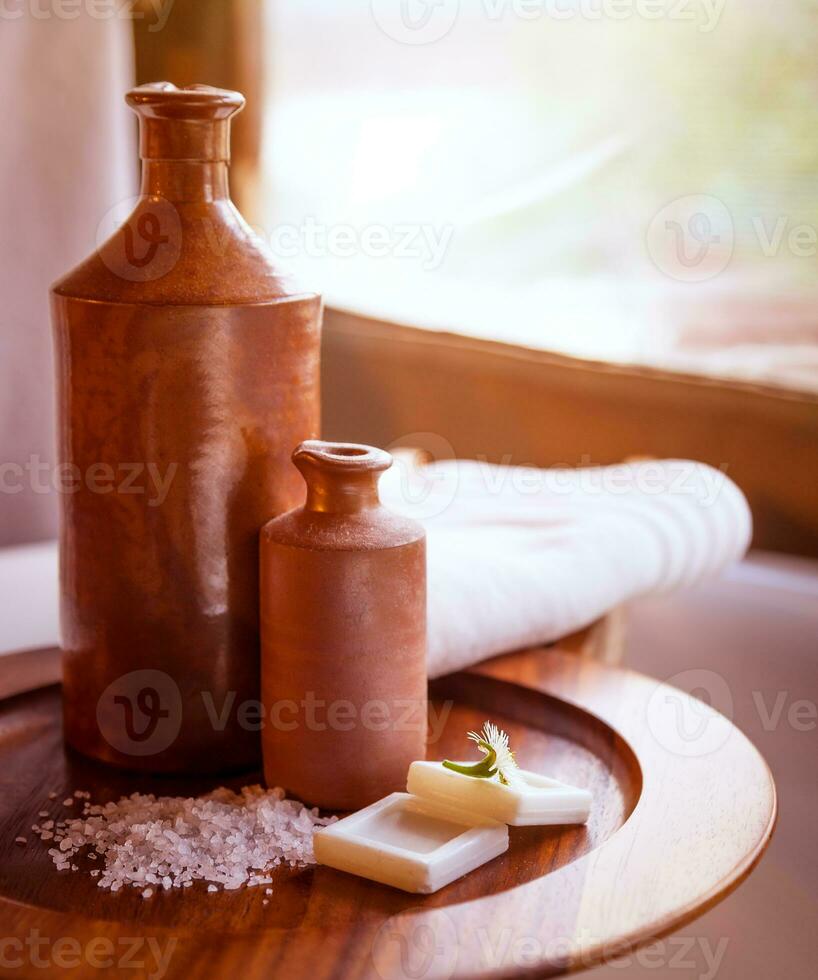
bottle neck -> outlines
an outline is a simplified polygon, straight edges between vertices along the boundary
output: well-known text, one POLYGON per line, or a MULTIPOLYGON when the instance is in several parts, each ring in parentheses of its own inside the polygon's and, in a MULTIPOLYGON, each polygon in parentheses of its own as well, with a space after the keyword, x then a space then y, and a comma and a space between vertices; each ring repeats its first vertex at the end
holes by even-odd
POLYGON ((229 199, 228 164, 224 160, 208 161, 161 159, 144 159, 142 166, 141 192, 143 196, 159 196, 171 202, 197 202, 210 203, 229 199))
POLYGON ((317 513, 351 515, 380 508, 378 485, 381 474, 392 464, 392 458, 384 451, 358 444, 328 442, 317 440, 308 440, 297 447, 293 454, 293 462, 301 473, 307 486, 306 510, 317 513))
POLYGON ((306 509, 312 512, 351 515, 375 509, 381 505, 378 490, 379 473, 356 474, 355 476, 323 473, 314 468, 308 475, 306 509))

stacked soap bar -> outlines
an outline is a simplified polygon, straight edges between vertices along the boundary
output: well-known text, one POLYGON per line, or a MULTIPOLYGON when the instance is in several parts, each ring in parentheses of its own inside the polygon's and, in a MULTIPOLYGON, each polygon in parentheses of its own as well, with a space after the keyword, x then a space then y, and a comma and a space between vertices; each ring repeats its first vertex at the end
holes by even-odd
POLYGON ((515 770, 513 780, 507 785, 495 779, 478 779, 444 768, 440 762, 414 762, 409 769, 407 792, 394 794, 316 833, 313 843, 317 862, 414 893, 432 893, 508 850, 508 826, 583 824, 588 819, 592 798, 590 793, 526 770, 515 770))
POLYGON ((395 793, 332 825, 332 833, 315 833, 314 848, 317 862, 411 892, 431 893, 508 850, 508 828, 495 821, 470 816, 461 811, 432 803, 406 793, 395 793))
POLYGON ((479 813, 488 818, 513 826, 560 825, 583 824, 588 820, 592 797, 589 791, 576 788, 533 772, 519 769, 513 770, 510 783, 504 784, 495 779, 476 779, 445 768, 439 763, 417 761, 410 766, 407 788, 409 793, 470 812, 479 813))

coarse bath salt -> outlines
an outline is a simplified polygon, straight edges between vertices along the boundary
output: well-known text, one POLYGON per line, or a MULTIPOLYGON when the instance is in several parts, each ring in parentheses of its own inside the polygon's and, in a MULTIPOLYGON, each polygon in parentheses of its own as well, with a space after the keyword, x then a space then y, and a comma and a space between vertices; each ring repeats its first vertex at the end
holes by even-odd
POLYGON ((238 794, 224 787, 198 798, 166 797, 135 793, 104 805, 91 804, 85 795, 82 815, 51 831, 37 830, 41 839, 54 840, 49 852, 58 870, 77 870, 71 859, 87 846, 89 859, 103 858, 104 867, 92 873, 99 887, 116 891, 125 886, 140 888, 143 898, 149 898, 155 890, 188 887, 196 880, 208 882, 208 891, 272 884, 269 872, 278 865, 301 867, 314 864, 313 837, 315 830, 333 823, 337 817, 320 817, 318 811, 286 798, 282 788, 267 790, 257 785, 243 788, 238 794))

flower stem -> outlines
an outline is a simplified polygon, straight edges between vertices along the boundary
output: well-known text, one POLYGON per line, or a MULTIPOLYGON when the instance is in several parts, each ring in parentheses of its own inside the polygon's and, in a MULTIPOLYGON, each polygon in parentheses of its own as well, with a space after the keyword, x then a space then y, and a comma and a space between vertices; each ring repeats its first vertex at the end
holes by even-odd
POLYGON ((445 768, 464 775, 476 778, 492 778, 497 772, 495 766, 497 755, 495 751, 488 743, 481 741, 477 745, 485 752, 484 757, 478 762, 471 765, 463 765, 446 760, 442 764, 445 768))

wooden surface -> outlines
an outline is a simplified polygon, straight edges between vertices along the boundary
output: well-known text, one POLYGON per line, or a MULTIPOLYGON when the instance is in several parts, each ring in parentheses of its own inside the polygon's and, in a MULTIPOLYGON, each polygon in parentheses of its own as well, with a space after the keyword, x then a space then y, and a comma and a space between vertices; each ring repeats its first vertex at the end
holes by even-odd
MULTIPOLYGON (((659 937, 706 910, 738 884, 758 861, 772 833, 776 810, 775 790, 766 764, 746 738, 725 719, 684 694, 642 676, 576 654, 591 648, 594 632, 559 648, 513 654, 434 684, 434 709, 449 711, 441 736, 430 747, 429 758, 462 754, 464 733, 489 717, 508 730, 521 764, 593 790, 592 816, 586 828, 512 828, 510 852, 430 897, 411 896, 322 867, 280 873, 270 897, 261 888, 209 895, 201 885, 143 900, 135 889, 113 895, 96 888, 88 874, 57 872, 30 828, 41 809, 62 813, 61 801, 72 789, 87 789, 100 802, 136 790, 194 794, 217 785, 206 778, 183 780, 121 773, 64 753, 60 734, 59 687, 51 685, 0 702, 0 936, 5 937, 0 974, 21 976, 221 978, 378 978, 382 980, 533 975, 549 976, 587 967, 659 937), (35 955, 52 969, 32 968, 35 955), (29 836, 25 847, 13 843, 18 835, 29 836)), ((25 668, 20 658, 0 662, 4 673, 25 668)), ((252 774, 226 782, 238 786, 255 778, 252 774)))
POLYGON ((341 438, 387 447, 411 434, 416 445, 435 433, 430 449, 447 442, 456 458, 545 467, 609 465, 635 454, 704 462, 725 470, 748 497, 754 517, 754 547, 818 556, 818 510, 815 506, 818 458, 813 448, 818 437, 818 394, 634 366, 592 361, 495 341, 388 322, 329 307, 325 311, 322 347, 322 411, 324 439, 341 438))

